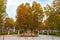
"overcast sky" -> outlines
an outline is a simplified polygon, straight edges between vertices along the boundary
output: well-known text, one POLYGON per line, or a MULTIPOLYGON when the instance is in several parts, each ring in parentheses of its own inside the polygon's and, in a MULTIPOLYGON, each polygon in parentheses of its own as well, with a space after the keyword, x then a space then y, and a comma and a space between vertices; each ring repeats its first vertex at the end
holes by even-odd
POLYGON ((6 11, 8 14, 8 16, 14 18, 15 21, 16 12, 17 6, 21 4, 22 3, 30 2, 28 3, 32 4, 33 1, 36 1, 40 3, 42 7, 46 5, 47 4, 51 4, 52 2, 52 0, 7 0, 7 6, 6 4, 7 8, 6 11))

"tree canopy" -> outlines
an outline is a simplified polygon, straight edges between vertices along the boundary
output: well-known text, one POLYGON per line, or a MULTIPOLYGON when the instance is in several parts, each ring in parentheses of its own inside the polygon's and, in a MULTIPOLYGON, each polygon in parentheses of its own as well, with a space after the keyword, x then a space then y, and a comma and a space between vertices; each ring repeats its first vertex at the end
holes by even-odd
POLYGON ((18 6, 17 11, 17 20, 16 21, 19 28, 20 26, 21 30, 22 28, 25 29, 33 29, 33 30, 38 28, 38 23, 40 19, 41 21, 39 22, 42 22, 43 18, 43 12, 42 8, 40 4, 34 1, 32 4, 32 5, 31 7, 29 3, 26 3, 25 6, 23 2, 22 4, 18 6))

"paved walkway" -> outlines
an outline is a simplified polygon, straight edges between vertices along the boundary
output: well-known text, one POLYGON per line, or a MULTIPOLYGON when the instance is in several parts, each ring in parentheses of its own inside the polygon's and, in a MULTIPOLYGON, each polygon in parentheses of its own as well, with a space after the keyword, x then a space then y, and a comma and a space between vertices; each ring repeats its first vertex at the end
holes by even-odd
POLYGON ((60 37, 51 36, 45 35, 39 35, 39 37, 20 37, 16 35, 11 35, 5 36, 7 35, 3 36, 0 36, 0 40, 60 40, 60 37))

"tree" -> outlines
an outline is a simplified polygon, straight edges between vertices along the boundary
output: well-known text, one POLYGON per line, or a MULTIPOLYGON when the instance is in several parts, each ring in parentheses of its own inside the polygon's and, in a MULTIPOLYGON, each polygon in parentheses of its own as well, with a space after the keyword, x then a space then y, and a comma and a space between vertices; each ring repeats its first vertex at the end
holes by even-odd
POLYGON ((9 28, 13 29, 13 28, 15 24, 14 20, 12 19, 14 18, 6 18, 5 21, 5 25, 4 25, 6 30, 9 28))
POLYGON ((3 32, 3 27, 1 26, 4 26, 4 21, 6 13, 6 9, 5 11, 6 5, 4 4, 4 0, 0 0, 0 28, 3 32))
POLYGON ((45 11, 44 11, 47 19, 45 20, 48 20, 45 26, 48 28, 46 29, 53 30, 59 30, 58 27, 59 29, 60 20, 59 22, 60 18, 60 13, 59 15, 60 12, 56 11, 55 12, 56 8, 55 10, 54 7, 47 5, 49 6, 45 7, 45 11))
POLYGON ((54 16, 55 18, 55 24, 56 22, 55 26, 58 31, 59 27, 60 21, 59 22, 60 18, 59 15, 60 17, 60 0, 54 0, 53 3, 53 5, 52 5, 54 9, 54 11, 56 15, 54 16))
POLYGON ((42 9, 39 3, 36 2, 33 2, 32 8, 29 3, 27 3, 24 5, 23 3, 22 4, 18 6, 18 8, 17 8, 17 20, 16 20, 17 24, 16 24, 20 29, 25 29, 26 30, 26 29, 34 30, 38 28, 38 21, 39 21, 39 17, 42 18, 40 19, 42 21, 43 20, 43 17, 42 16, 43 16, 43 12, 42 9), (38 16, 40 16, 38 17, 38 16), (36 9, 36 10, 35 9, 36 9), (42 19, 42 20, 41 19, 42 19))
POLYGON ((45 8, 44 6, 44 12, 47 20, 47 17, 48 19, 50 15, 51 17, 54 13, 54 8, 51 6, 47 4, 45 8))
POLYGON ((56 13, 58 13, 59 12, 60 14, 60 0, 54 0, 53 3, 53 5, 52 5, 56 13))
POLYGON ((19 6, 18 5, 17 12, 17 24, 20 29, 24 29, 25 28, 26 29, 28 23, 27 22, 26 16, 27 18, 29 14, 30 16, 31 11, 31 7, 30 7, 29 3, 24 4, 26 5, 22 4, 19 6))
POLYGON ((51 30, 60 30, 60 20, 59 22, 60 18, 60 14, 54 14, 54 16, 48 18, 48 23, 45 25, 49 25, 47 26, 50 27, 51 30))
POLYGON ((55 18, 54 22, 55 26, 54 26, 56 30, 59 30, 60 32, 60 13, 56 14, 55 13, 54 20, 55 18))
MULTIPOLYGON (((38 3, 34 1, 32 5, 32 12, 36 17, 37 15, 37 19, 35 16, 36 20, 38 20, 36 25, 38 25, 39 26, 38 29, 40 29, 40 25, 40 24, 38 23, 43 21, 44 13, 43 15, 43 10, 40 4, 41 3, 38 3)), ((35 19, 34 18, 34 20, 35 20, 35 19)))

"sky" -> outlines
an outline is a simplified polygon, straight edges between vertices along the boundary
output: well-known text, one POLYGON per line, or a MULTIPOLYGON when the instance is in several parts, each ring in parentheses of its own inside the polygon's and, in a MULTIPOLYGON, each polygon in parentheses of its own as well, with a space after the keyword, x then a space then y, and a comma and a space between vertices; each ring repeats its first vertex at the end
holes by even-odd
POLYGON ((53 0, 7 0, 7 4, 6 7, 7 5, 6 11, 9 17, 14 19, 15 22, 16 18, 16 10, 17 8, 20 4, 28 2, 28 3, 32 4, 33 1, 35 1, 41 4, 42 8, 43 7, 47 4, 51 4, 53 0))

